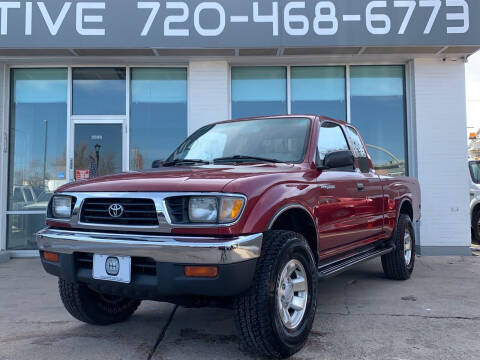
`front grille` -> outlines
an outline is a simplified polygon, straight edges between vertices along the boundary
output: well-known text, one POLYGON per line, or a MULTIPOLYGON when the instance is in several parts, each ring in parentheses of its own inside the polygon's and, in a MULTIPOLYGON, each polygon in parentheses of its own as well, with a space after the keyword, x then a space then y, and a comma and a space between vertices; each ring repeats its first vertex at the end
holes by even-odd
POLYGON ((158 220, 155 205, 152 199, 106 198, 93 198, 84 200, 81 215, 81 221, 85 223, 114 225, 143 226, 158 226, 158 220), (112 217, 109 212, 109 207, 113 204, 118 204, 122 206, 124 210, 122 215, 119 217, 112 217))
POLYGON ((188 213, 188 205, 189 197, 172 197, 165 200, 169 215, 171 219, 174 224, 184 224, 189 222, 188 213))
MULTIPOLYGON (((157 272, 156 268, 156 264, 154 260, 150 258, 138 257, 132 257, 131 262, 131 271, 133 275, 145 275, 156 276, 157 272)), ((77 269, 86 269, 93 270, 93 254, 89 253, 75 253, 75 264, 77 269)))

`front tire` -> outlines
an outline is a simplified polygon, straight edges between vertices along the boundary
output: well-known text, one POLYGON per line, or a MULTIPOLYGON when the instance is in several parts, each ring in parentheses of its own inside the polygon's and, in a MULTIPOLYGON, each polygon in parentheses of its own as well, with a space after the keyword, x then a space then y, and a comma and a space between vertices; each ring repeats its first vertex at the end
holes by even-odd
POLYGON ((59 279, 59 290, 61 299, 67 311, 75 318, 83 322, 94 325, 107 325, 125 321, 132 315, 142 301, 115 296, 100 294, 90 289, 87 285, 69 282, 63 279, 59 279))
POLYGON ((397 280, 405 280, 409 279, 414 269, 415 257, 415 234, 412 221, 408 215, 400 214, 394 232, 392 239, 394 244, 394 250, 391 252, 381 257, 382 265, 385 274, 387 278, 397 280))
POLYGON ((312 328, 316 307, 317 270, 313 254, 303 235, 288 231, 269 231, 264 234, 261 256, 258 260, 254 281, 251 288, 245 293, 237 297, 234 302, 235 321, 244 349, 256 355, 280 358, 288 357, 299 351, 304 345, 312 328))

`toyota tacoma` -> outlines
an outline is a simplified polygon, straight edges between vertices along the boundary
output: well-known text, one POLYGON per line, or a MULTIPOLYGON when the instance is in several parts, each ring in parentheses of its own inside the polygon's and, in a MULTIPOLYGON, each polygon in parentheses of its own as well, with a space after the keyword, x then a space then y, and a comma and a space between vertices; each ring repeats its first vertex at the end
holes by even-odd
POLYGON ((103 177, 67 184, 57 190, 48 205, 46 227, 36 235, 45 271, 58 277, 61 300, 69 313, 79 320, 90 324, 103 325, 124 321, 132 315, 142 300, 155 300, 187 306, 227 306, 232 308, 241 341, 246 349, 258 355, 281 358, 287 357, 300 350, 307 340, 315 317, 317 280, 329 277, 364 261, 380 257, 386 278, 407 280, 413 271, 415 259, 415 222, 420 221, 420 192, 418 183, 414 178, 377 175, 359 132, 350 124, 320 116, 288 115, 226 121, 202 127, 185 140, 166 160, 154 162, 157 168, 103 177))

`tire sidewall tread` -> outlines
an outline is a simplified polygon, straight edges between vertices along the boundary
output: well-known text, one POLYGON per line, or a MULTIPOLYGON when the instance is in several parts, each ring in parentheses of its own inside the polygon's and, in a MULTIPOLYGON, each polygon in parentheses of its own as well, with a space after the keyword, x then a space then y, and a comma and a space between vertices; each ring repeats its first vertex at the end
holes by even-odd
POLYGON ((142 301, 130 299, 124 298, 117 304, 109 304, 100 298, 99 294, 90 289, 84 284, 70 282, 60 278, 58 282, 60 296, 66 310, 75 318, 83 322, 94 325, 109 325, 115 323, 122 322, 128 319, 136 310, 142 301))
POLYGON ((382 267, 387 278, 398 280, 405 280, 409 279, 413 271, 415 262, 415 250, 416 242, 413 224, 409 216, 405 214, 400 214, 392 238, 394 245, 394 250, 391 252, 381 257, 382 267), (411 260, 408 266, 405 262, 404 253, 404 235, 407 228, 409 229, 412 240, 412 249, 411 260))
POLYGON ((305 239, 302 235, 289 231, 276 230, 265 232, 262 247, 262 253, 258 261, 252 287, 245 293, 235 298, 234 305, 236 325, 241 335, 241 340, 245 349, 259 355, 280 358, 288 357, 302 348, 307 339, 313 324, 316 308, 317 271, 313 255, 305 239), (280 321, 276 305, 276 287, 280 272, 287 261, 293 258, 300 260, 306 271, 308 279, 309 295, 307 301, 307 308, 301 323, 294 331, 288 331, 280 321))

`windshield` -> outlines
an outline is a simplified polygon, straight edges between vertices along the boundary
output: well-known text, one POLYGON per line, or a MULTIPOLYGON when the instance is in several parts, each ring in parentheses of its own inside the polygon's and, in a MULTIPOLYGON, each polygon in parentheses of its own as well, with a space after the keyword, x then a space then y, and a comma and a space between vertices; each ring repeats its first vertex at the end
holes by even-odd
POLYGON ((295 163, 301 163, 304 159, 310 126, 310 120, 306 118, 279 118, 277 119, 264 119, 232 122, 210 125, 200 129, 192 135, 168 158, 167 162, 192 159, 197 161, 211 162, 215 160, 228 161, 229 157, 236 162, 243 161, 262 161, 270 159, 276 162, 295 163))
POLYGON ((480 161, 473 161, 469 162, 469 165, 471 177, 473 182, 477 184, 480 184, 480 161))

